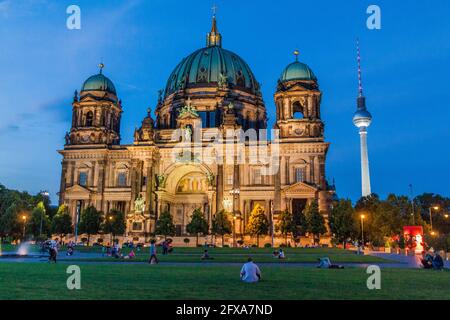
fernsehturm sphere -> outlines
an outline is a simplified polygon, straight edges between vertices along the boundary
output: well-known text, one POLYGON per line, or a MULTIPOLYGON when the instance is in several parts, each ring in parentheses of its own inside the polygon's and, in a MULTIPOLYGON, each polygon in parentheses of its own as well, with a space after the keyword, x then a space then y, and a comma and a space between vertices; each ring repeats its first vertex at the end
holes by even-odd
POLYGON ((353 122, 356 127, 359 128, 361 156, 361 169, 362 191, 362 196, 367 196, 371 194, 370 174, 369 167, 368 153, 367 138, 367 129, 370 125, 372 121, 372 117, 366 107, 365 100, 363 93, 362 83, 361 76, 361 60, 360 56, 359 41, 357 44, 358 76, 358 81, 359 85, 357 103, 357 110, 353 117, 353 122))

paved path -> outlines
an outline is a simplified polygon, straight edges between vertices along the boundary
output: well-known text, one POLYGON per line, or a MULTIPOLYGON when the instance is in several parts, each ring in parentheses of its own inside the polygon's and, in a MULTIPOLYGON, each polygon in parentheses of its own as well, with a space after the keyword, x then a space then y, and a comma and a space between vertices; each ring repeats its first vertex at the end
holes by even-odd
MULTIPOLYGON (((421 256, 406 256, 401 254, 376 252, 369 252, 369 256, 370 255, 390 260, 395 261, 399 263, 405 264, 407 268, 421 268, 421 264, 420 260, 421 256)), ((448 269, 450 269, 450 261, 446 260, 444 260, 444 267, 448 269)))
MULTIPOLYGON (((366 268, 370 265, 377 265, 381 268, 408 268, 412 269, 416 268, 420 268, 420 262, 418 257, 414 256, 406 256, 402 255, 377 252, 369 252, 370 255, 386 259, 394 262, 380 263, 339 263, 345 267, 353 267, 366 268)), ((148 264, 145 262, 121 261, 122 262, 104 261, 76 261, 80 259, 102 258, 102 253, 95 253, 77 252, 72 256, 66 256, 63 251, 58 257, 58 262, 65 263, 88 264, 148 264)), ((206 266, 210 267, 219 266, 240 266, 243 264, 239 262, 202 262, 161 262, 160 265, 177 266, 206 266)), ((32 254, 27 257, 6 257, 0 258, 0 262, 10 262, 43 263, 48 262, 47 255, 43 256, 39 254, 32 254)), ((314 267, 318 264, 314 262, 309 263, 291 262, 260 262, 258 265, 270 267, 314 267)), ((445 267, 450 269, 450 261, 445 261, 445 267)))

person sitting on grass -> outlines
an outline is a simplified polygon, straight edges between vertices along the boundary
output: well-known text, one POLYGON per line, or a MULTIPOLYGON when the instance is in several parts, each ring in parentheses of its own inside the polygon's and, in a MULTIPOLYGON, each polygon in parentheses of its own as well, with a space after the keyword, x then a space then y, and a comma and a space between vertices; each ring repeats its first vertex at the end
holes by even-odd
POLYGON ((274 258, 278 258, 279 254, 279 251, 275 250, 274 249, 272 256, 274 258))
POLYGON ((257 282, 262 279, 261 278, 261 272, 258 266, 254 263, 252 258, 250 257, 249 256, 248 261, 248 262, 244 264, 241 270, 240 275, 242 281, 250 283, 257 282))
POLYGON ((285 254, 282 248, 280 248, 278 254, 278 259, 285 259, 285 257, 286 259, 285 254))
POLYGON ((124 259, 133 259, 135 256, 134 249, 132 249, 128 255, 124 256, 124 259))
POLYGON ((210 260, 215 259, 213 258, 209 255, 208 250, 205 249, 203 254, 201 258, 201 260, 210 260))
POLYGON ((343 269, 345 268, 341 265, 332 264, 329 258, 327 257, 323 257, 325 258, 318 258, 319 264, 317 267, 317 268, 332 269, 343 269))
POLYGON ((434 257, 432 261, 432 266, 434 270, 443 270, 444 266, 444 262, 439 252, 436 252, 434 257))
POLYGON ((433 266, 433 257, 431 253, 432 252, 422 252, 422 257, 421 262, 424 269, 431 269, 433 266))

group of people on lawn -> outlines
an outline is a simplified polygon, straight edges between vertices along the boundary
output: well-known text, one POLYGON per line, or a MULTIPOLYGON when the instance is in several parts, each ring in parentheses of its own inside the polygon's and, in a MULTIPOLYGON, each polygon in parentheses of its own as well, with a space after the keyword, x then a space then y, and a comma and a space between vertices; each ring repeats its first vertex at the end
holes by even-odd
POLYGON ((423 268, 426 269, 443 270, 444 266, 444 261, 442 257, 443 253, 443 251, 440 252, 442 253, 436 252, 431 248, 431 249, 426 252, 422 252, 422 256, 421 261, 423 268))

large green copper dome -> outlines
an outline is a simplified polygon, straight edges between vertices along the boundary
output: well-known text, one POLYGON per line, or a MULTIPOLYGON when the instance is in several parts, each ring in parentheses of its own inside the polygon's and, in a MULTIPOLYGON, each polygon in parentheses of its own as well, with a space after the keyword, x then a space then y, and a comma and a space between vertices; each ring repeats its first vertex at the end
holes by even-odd
POLYGON ((105 91, 114 94, 116 94, 116 90, 114 85, 112 81, 101 73, 92 76, 87 79, 84 83, 81 90, 84 91, 105 91))
POLYGON ((282 82, 290 81, 295 80, 316 80, 316 77, 311 69, 305 64, 298 61, 295 61, 287 66, 283 71, 281 75, 279 80, 282 82))
POLYGON ((182 60, 175 68, 168 79, 164 94, 167 96, 180 89, 188 87, 227 85, 228 87, 239 89, 253 93, 258 93, 259 86, 251 70, 245 61, 236 54, 221 47, 222 41, 222 36, 218 31, 215 16, 213 17, 212 27, 207 36, 207 46, 194 52, 182 60))
POLYGON ((236 54, 230 51, 224 49, 216 45, 210 47, 206 47, 198 50, 186 57, 178 64, 169 77, 166 87, 165 94, 166 96, 176 91, 181 88, 199 85, 217 85, 221 77, 225 75, 228 85, 254 93, 257 91, 258 85, 256 80, 251 70, 245 61, 236 54))

